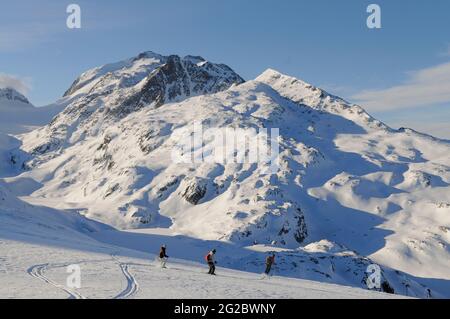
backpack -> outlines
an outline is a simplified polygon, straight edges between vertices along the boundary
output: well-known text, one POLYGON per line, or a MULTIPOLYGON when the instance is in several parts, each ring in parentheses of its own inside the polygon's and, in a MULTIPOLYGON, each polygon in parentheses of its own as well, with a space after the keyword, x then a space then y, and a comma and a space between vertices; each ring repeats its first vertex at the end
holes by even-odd
POLYGON ((161 257, 159 258, 164 258, 166 255, 166 249, 163 247, 161 247, 159 256, 161 257))
POLYGON ((209 252, 205 257, 205 261, 208 262, 209 262, 210 256, 209 252))

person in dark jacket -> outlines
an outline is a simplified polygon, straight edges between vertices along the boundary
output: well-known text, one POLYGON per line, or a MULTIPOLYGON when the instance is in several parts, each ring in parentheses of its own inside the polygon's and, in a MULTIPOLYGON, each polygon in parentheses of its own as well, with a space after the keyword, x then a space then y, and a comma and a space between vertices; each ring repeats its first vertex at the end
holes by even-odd
POLYGON ((214 259, 214 258, 216 251, 214 248, 213 250, 208 253, 205 257, 205 258, 207 262, 209 267, 209 271, 208 274, 213 275, 215 275, 215 266, 216 262, 214 259))
POLYGON ((166 268, 167 257, 168 259, 169 257, 166 253, 166 245, 162 245, 160 249, 159 258, 159 260, 161 264, 161 268, 166 268))
POLYGON ((267 256, 266 261, 266 265, 265 274, 268 275, 269 275, 270 272, 273 264, 275 264, 275 254, 270 255, 272 256, 267 256))

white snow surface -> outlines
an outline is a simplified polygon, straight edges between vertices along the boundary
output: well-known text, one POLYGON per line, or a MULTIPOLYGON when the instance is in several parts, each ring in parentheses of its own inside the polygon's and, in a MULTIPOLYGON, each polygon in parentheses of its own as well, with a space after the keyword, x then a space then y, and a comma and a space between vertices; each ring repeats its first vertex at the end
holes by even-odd
MULTIPOLYGON (((161 231, 131 232, 120 232, 109 227, 86 219, 74 212, 63 212, 27 204, 14 197, 4 186, 0 184, 0 200, 2 204, 0 208, 0 298, 62 298, 81 299, 104 298, 124 299, 143 298, 155 299, 166 298, 225 298, 229 299, 238 298, 370 298, 378 299, 400 297, 361 289, 305 280, 286 278, 275 275, 269 278, 257 274, 218 267, 216 278, 206 274, 206 266, 201 264, 201 252, 207 251, 209 243, 189 241, 173 236, 165 230, 161 231), (169 258, 168 269, 162 269, 153 252, 157 252, 161 238, 168 241, 168 252, 179 258, 169 258), (71 288, 67 283, 68 274, 67 270, 70 265, 80 266, 81 276, 81 288, 71 288), (196 256, 196 260, 192 260, 192 256, 196 256)), ((217 258, 219 263, 226 262, 228 256, 217 258)))
MULTIPOLYGON (((384 298, 390 296, 365 290, 366 267, 374 262, 382 267, 383 281, 399 295, 426 298, 450 297, 450 156, 450 143, 409 129, 394 130, 372 117, 361 108, 300 80, 269 70, 254 80, 240 84, 240 78, 226 66, 212 64, 199 57, 171 58, 177 66, 192 67, 189 72, 170 67, 169 58, 148 52, 138 57, 85 72, 52 108, 66 108, 48 124, 29 133, 13 136, 7 134, 23 133, 26 126, 19 123, 8 130, 0 122, 0 196, 0 259, 5 268, 0 297, 37 297, 31 285, 46 292, 46 297, 103 298, 118 297, 153 298, 176 297, 384 298), (172 161, 171 152, 181 131, 201 122, 204 128, 280 128, 280 171, 266 175, 264 165, 224 163, 179 164, 172 161), (65 265, 79 262, 86 276, 82 290, 73 291, 64 287, 65 265), (210 248, 217 248, 221 276, 209 278, 200 264, 204 255, 210 248), (168 244, 172 267, 165 271, 157 268, 152 255, 162 243, 168 244), (274 278, 260 280, 265 256, 272 251, 278 252, 274 278), (201 92, 193 90, 193 81, 166 78, 201 73, 201 92), (136 96, 149 104, 121 104, 124 96, 136 96), (153 95, 155 85, 167 89, 162 104, 155 104, 161 95, 153 95), (169 92, 174 86, 181 94, 171 99, 169 92), (275 283, 279 289, 268 292, 266 287, 275 283), (211 290, 203 290, 204 282, 211 284, 211 290), (108 280, 119 275, 123 280, 108 280)), ((204 148, 212 148, 212 140, 206 140, 204 148)))
MULTIPOLYGON (((33 206, 18 199, 1 183, 0 190, 0 298, 58 298, 82 299, 103 298, 126 299, 143 298, 150 299, 173 298, 187 299, 194 298, 270 298, 368 298, 375 299, 394 298, 399 296, 386 294, 350 287, 304 280, 285 278, 278 276, 264 277, 258 274, 218 267, 216 278, 206 274, 206 267, 201 264, 201 253, 207 251, 210 243, 179 238, 170 233, 167 229, 130 232, 120 232, 108 226, 88 220, 75 212, 55 210, 47 207, 33 206), (168 242, 168 251, 179 258, 170 258, 167 269, 162 269, 153 252, 157 252, 161 240, 168 242), (80 288, 72 288, 67 283, 69 266, 73 265, 80 267, 81 283, 80 288)), ((225 264, 229 257, 225 256, 216 258, 225 264)), ((224 248, 223 253, 231 253, 224 248)))

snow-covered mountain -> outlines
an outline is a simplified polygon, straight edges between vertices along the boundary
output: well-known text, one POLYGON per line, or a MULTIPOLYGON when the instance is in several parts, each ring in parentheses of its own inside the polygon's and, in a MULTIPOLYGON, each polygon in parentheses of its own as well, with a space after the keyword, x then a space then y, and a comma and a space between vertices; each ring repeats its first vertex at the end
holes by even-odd
POLYGON ((19 107, 22 106, 32 106, 26 97, 14 89, 12 88, 0 88, 0 103, 5 104, 3 103, 9 102, 10 105, 14 104, 13 103, 19 107))
MULTIPOLYGON (((450 259, 450 143, 407 129, 395 130, 373 118, 360 107, 295 78, 268 70, 254 80, 245 82, 227 66, 208 62, 199 57, 163 56, 148 52, 128 60, 89 70, 79 77, 58 103, 66 108, 47 125, 20 137, 22 144, 13 155, 18 166, 27 168, 21 175, 5 179, 7 188, 32 204, 52 206, 57 209, 75 209, 87 217, 121 228, 163 227, 184 238, 232 243, 225 265, 237 269, 255 271, 255 264, 264 254, 240 254, 231 252, 248 247, 279 250, 280 267, 285 275, 363 287, 366 266, 374 261, 382 266, 386 285, 399 293, 421 297, 434 296, 450 296, 450 273, 448 266, 450 259), (256 129, 279 128, 279 170, 269 175, 266 167, 257 163, 220 163, 208 161, 182 164, 173 161, 172 152, 183 141, 182 134, 199 123, 206 129, 211 128, 256 129)), ((202 149, 213 149, 215 140, 204 137, 202 149)), ((195 149, 194 157, 201 157, 201 149, 195 149)))
POLYGON ((157 108, 166 103, 181 101, 189 97, 214 93, 227 89, 236 84, 242 83, 243 79, 227 66, 222 64, 215 64, 207 61, 200 57, 192 56, 180 57, 175 55, 164 56, 151 52, 144 52, 136 57, 90 70, 82 74, 71 86, 59 103, 67 105, 63 112, 54 118, 51 124, 37 131, 38 139, 34 139, 31 145, 26 145, 34 155, 40 155, 39 160, 50 152, 58 151, 83 140, 88 136, 97 136, 106 128, 132 113, 140 110, 145 106, 157 108))
POLYGON ((0 88, 0 134, 20 134, 34 130, 49 123, 51 119, 66 107, 63 102, 42 107, 36 107, 23 95, 14 89, 10 88, 0 88))

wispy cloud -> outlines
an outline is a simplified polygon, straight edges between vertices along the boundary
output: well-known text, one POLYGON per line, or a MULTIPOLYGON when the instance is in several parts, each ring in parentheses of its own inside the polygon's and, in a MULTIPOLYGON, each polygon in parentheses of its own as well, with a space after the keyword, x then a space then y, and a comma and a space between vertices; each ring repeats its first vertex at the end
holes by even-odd
POLYGON ((31 79, 29 78, 25 78, 12 75, 4 74, 0 73, 0 88, 8 88, 6 87, 12 88, 25 95, 27 95, 31 88, 31 79))
POLYGON ((4 26, 0 28, 0 52, 12 52, 25 50, 32 47, 36 45, 45 43, 51 39, 52 33, 47 26, 43 25, 23 25, 19 27, 15 26, 6 27, 4 26))
POLYGON ((443 121, 417 121, 404 120, 398 121, 389 122, 389 125, 396 127, 408 127, 420 132, 428 134, 439 138, 446 139, 450 140, 449 122, 443 121))
POLYGON ((445 50, 441 51, 438 55, 441 57, 450 57, 450 43, 448 44, 447 45, 447 46, 445 50))
POLYGON ((319 87, 322 88, 328 92, 328 93, 341 96, 341 97, 346 98, 350 95, 355 94, 355 90, 353 87, 345 85, 334 84, 330 83, 326 83, 324 84, 320 84, 319 87))
POLYGON ((26 50, 40 44, 47 44, 58 32, 58 26, 61 25, 63 30, 65 19, 65 7, 63 3, 49 0, 43 0, 38 2, 29 0, 24 0, 6 3, 0 12, 0 52, 14 52, 26 50))
MULTIPOLYGON (((63 37, 76 31, 67 28, 66 20, 69 15, 66 10, 67 6, 71 2, 48 0, 22 0, 9 3, 0 9, 0 53, 5 52, 21 52, 39 46, 45 48, 48 44, 55 43, 60 43, 63 37)), ((108 3, 97 2, 86 0, 78 0, 77 3, 81 6, 82 28, 76 32, 108 31, 127 27, 131 23, 137 23, 140 21, 148 21, 148 15, 144 12, 139 10, 139 6, 133 6, 128 10, 133 10, 133 18, 127 18, 123 13, 123 7, 120 1, 108 3)))
POLYGON ((409 79, 402 84, 385 89, 377 90, 366 90, 352 96, 352 99, 372 112, 377 111, 385 111, 408 108, 421 107, 445 103, 450 103, 450 62, 408 73, 409 79))

